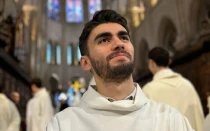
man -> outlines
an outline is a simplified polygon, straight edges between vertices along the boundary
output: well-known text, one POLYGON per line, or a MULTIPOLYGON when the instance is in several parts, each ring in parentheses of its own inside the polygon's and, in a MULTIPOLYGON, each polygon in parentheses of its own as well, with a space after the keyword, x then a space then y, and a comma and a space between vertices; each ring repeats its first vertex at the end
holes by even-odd
POLYGON ((16 107, 14 103, 10 100, 3 94, 4 90, 4 86, 0 85, 0 131, 19 131, 20 121, 20 116, 16 107))
POLYGON ((198 96, 192 84, 186 79, 181 76, 181 75, 174 72, 170 69, 168 68, 170 61, 169 54, 165 49, 158 47, 154 47, 149 53, 148 58, 149 56, 149 61, 148 63, 150 71, 154 74, 153 80, 149 83, 144 86, 143 89, 144 93, 150 98, 158 102, 161 102, 169 105, 174 107, 180 111, 183 115, 187 117, 192 127, 197 131, 203 131, 203 123, 204 119, 203 112, 199 97, 198 96))
POLYGON ((29 101, 27 105, 27 131, 44 131, 46 128, 47 122, 49 122, 49 121, 53 115, 53 110, 51 100, 49 95, 47 91, 43 86, 42 88, 42 83, 40 79, 38 78, 34 78, 31 82, 31 88, 34 95, 32 99, 30 100, 29 101))
POLYGON ((81 56, 80 62, 81 66, 84 70, 89 71, 93 74, 96 84, 89 87, 81 99, 80 103, 74 107, 71 107, 57 114, 48 125, 47 131, 122 131, 193 131, 187 119, 180 114, 177 110, 164 104, 160 104, 146 98, 137 83, 134 83, 132 76, 134 56, 134 49, 130 39, 129 32, 126 19, 112 10, 103 10, 95 13, 92 20, 86 24, 84 29, 79 39, 79 44, 82 57, 81 56))
POLYGON ((10 96, 11 96, 11 100, 13 101, 15 105, 18 110, 18 111, 20 114, 21 123, 20 124, 20 131, 24 131, 24 128, 26 131, 26 126, 25 121, 23 117, 25 113, 26 112, 21 112, 20 98, 20 94, 18 92, 14 91, 15 92, 12 92, 10 96))
POLYGON ((13 101, 17 108, 20 113, 20 103, 19 105, 20 99, 20 94, 17 92, 12 92, 11 95, 11 100, 13 101))
POLYGON ((59 112, 69 107, 68 103, 67 105, 67 100, 68 98, 65 93, 62 93, 60 94, 58 100, 59 98, 60 105, 59 112))
POLYGON ((13 103, 18 104, 20 101, 20 96, 18 92, 12 92, 11 95, 11 99, 15 102, 13 103))

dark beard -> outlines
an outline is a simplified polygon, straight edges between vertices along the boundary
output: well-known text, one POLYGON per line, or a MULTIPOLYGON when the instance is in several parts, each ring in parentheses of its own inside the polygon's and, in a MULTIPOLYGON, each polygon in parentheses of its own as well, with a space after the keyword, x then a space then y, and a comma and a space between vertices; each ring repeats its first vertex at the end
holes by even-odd
POLYGON ((91 57, 90 59, 91 63, 93 68, 98 76, 102 78, 105 82, 114 82, 121 83, 126 80, 130 77, 133 71, 134 66, 133 62, 125 63, 123 61, 117 66, 111 67, 109 63, 108 62, 106 63, 102 61, 98 60, 93 60, 91 57))

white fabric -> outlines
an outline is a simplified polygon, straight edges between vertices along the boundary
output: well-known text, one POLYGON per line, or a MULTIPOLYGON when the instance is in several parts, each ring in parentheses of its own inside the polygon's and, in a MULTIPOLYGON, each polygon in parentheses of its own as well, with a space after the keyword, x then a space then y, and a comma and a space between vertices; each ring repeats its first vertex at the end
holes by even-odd
POLYGON ((96 83, 94 78, 93 76, 89 82, 89 86, 94 85, 96 85, 96 83))
POLYGON ((207 98, 207 106, 209 110, 209 114, 210 112, 210 94, 207 98))
POLYGON ((76 107, 72 107, 68 108, 61 112, 55 115, 55 116, 47 126, 47 131, 193 131, 187 119, 183 116, 174 108, 168 106, 164 104, 160 104, 146 98, 139 86, 135 84, 137 90, 135 100, 122 100, 118 101, 110 102, 105 98, 97 92, 90 86, 86 92, 83 96, 80 102, 76 107))
MULTIPOLYGON (((134 88, 133 92, 124 99, 125 100, 130 100, 128 99, 132 98, 132 101, 135 97, 136 92, 136 88, 134 88)), ((112 101, 110 102, 117 101, 113 98, 104 96, 107 100, 112 101)), ((94 87, 94 85, 91 86, 94 87)), ((97 87, 93 88, 96 89, 96 88, 97 87)))
POLYGON ((52 118, 53 114, 53 109, 50 97, 48 93, 45 88, 42 88, 41 90, 37 92, 31 100, 30 99, 27 105, 27 131, 44 131, 46 130, 46 126, 50 119, 52 118))
POLYGON ((0 93, 0 131, 19 131, 20 125, 20 116, 18 111, 14 103, 7 98, 4 94, 0 93))
POLYGON ((210 131, 210 114, 208 114, 205 119, 204 122, 204 131, 210 131))
POLYGON ((144 93, 148 96, 148 98, 155 100, 155 101, 165 103, 178 109, 183 115, 187 117, 193 128, 197 131, 203 131, 203 126, 204 118, 203 111, 199 97, 192 84, 187 80, 180 75, 176 73, 169 69, 163 69, 154 75, 154 77, 152 81, 144 86, 143 89, 144 93))

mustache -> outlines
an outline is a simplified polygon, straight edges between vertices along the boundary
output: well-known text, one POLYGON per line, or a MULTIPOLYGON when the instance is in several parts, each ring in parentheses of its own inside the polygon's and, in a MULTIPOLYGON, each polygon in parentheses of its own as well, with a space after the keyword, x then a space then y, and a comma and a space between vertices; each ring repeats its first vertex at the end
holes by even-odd
POLYGON ((131 60, 131 56, 127 51, 123 50, 118 50, 114 52, 107 56, 107 61, 108 61, 114 57, 116 55, 120 53, 122 53, 131 60))

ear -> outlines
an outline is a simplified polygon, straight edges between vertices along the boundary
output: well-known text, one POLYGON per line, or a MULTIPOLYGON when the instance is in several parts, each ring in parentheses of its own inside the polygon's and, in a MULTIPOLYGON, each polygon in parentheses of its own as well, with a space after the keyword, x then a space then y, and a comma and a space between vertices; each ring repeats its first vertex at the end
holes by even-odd
POLYGON ((149 63, 152 68, 154 68, 156 65, 156 63, 151 59, 149 59, 149 63))
POLYGON ((83 69, 87 71, 90 71, 91 70, 91 66, 89 58, 86 56, 82 56, 80 60, 80 64, 82 68, 83 69))
POLYGON ((172 63, 172 59, 170 57, 168 66, 170 66, 172 63))
POLYGON ((148 63, 150 66, 153 65, 153 61, 154 60, 150 59, 149 58, 148 63))

